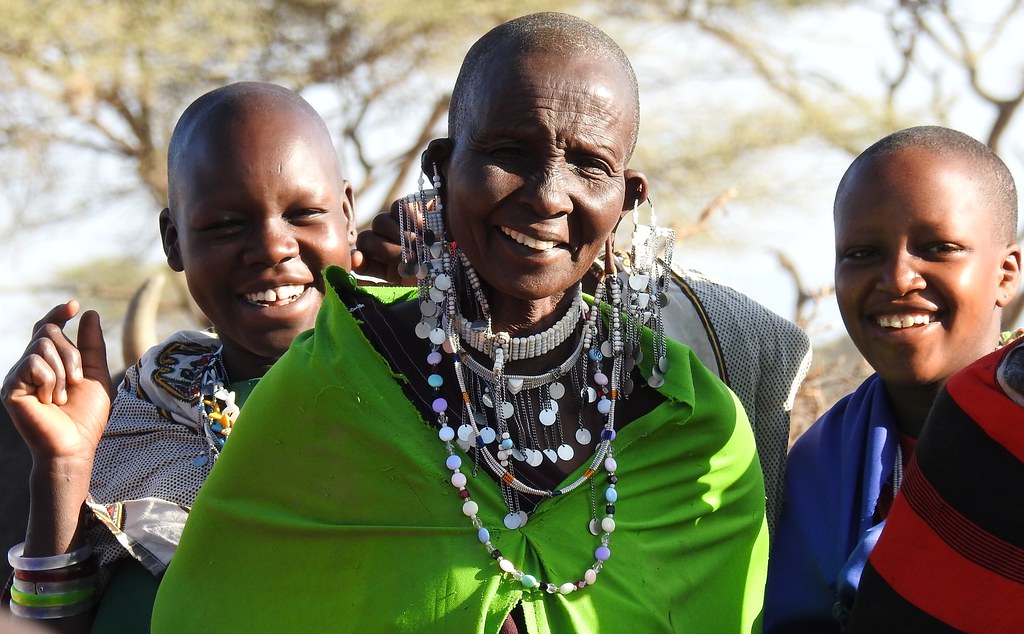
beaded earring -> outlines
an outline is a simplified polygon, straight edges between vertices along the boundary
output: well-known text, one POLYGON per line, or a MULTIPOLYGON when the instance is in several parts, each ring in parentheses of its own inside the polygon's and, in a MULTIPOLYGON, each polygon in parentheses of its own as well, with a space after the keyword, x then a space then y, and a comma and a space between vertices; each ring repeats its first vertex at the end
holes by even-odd
MULTIPOLYGON (((671 263, 675 239, 674 229, 657 227, 653 202, 648 195, 647 200, 650 211, 650 224, 641 224, 639 211, 640 201, 639 197, 635 200, 632 217, 634 226, 631 259, 632 269, 628 277, 628 297, 625 310, 635 319, 636 324, 648 326, 653 331, 655 362, 648 383, 653 389, 664 385, 664 376, 669 366, 667 357, 662 310, 669 302, 667 291, 671 273, 671 263)), ((639 353, 638 333, 632 333, 630 341, 633 345, 634 357, 639 353)), ((635 358, 638 364, 641 359, 635 358)))

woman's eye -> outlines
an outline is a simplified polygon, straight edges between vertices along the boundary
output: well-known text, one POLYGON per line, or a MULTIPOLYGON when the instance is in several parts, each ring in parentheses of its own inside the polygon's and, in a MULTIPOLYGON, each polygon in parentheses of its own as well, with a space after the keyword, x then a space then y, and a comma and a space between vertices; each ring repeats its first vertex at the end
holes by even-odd
POLYGON ((600 175, 606 175, 611 173, 611 169, 607 162, 595 156, 581 154, 579 155, 570 157, 570 161, 581 171, 589 174, 600 175))
POLYGON ((522 156, 522 151, 518 148, 510 146, 503 146, 501 147, 494 148, 489 151, 490 156, 499 160, 509 160, 518 158, 522 156))

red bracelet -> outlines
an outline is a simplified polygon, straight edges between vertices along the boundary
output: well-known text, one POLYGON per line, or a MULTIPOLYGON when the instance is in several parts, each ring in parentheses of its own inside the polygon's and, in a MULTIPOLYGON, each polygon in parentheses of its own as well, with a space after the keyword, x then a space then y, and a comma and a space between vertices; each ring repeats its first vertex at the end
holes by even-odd
POLYGON ((15 578, 28 582, 41 583, 47 583, 69 581, 90 576, 96 573, 97 569, 96 558, 91 558, 85 561, 66 568, 51 570, 25 570, 15 569, 15 578))

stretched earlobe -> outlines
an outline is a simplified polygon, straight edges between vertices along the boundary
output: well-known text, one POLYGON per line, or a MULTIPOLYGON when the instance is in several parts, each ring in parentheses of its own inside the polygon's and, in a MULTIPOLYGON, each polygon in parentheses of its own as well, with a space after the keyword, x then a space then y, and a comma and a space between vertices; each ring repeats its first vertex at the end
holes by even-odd
POLYGON ((178 236, 177 230, 170 212, 168 208, 164 208, 159 215, 159 227, 163 249, 165 254, 168 266, 173 270, 177 272, 182 272, 184 268, 178 236))

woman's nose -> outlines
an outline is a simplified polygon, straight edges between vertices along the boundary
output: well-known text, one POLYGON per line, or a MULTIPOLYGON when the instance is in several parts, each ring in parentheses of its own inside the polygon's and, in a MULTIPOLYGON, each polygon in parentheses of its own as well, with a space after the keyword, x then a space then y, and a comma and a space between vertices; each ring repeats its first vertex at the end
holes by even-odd
POLYGON ((527 186, 528 203, 538 214, 546 216, 555 216, 572 212, 573 207, 571 197, 568 189, 569 183, 558 166, 551 166, 531 178, 527 186))

